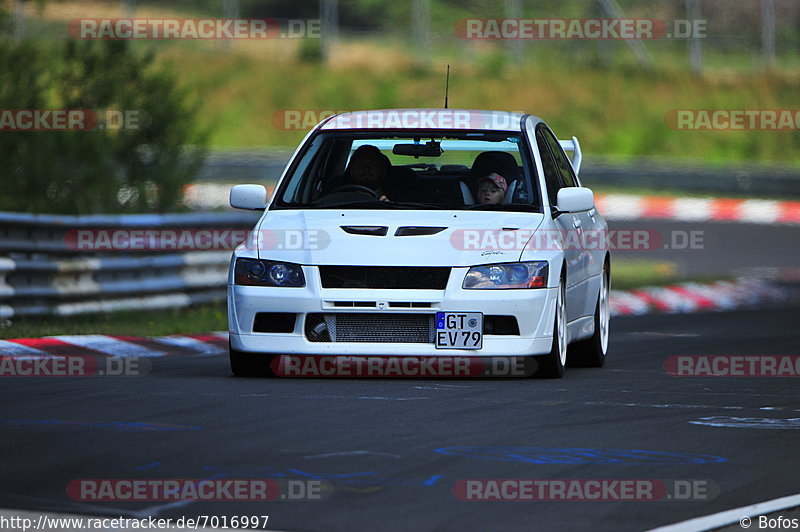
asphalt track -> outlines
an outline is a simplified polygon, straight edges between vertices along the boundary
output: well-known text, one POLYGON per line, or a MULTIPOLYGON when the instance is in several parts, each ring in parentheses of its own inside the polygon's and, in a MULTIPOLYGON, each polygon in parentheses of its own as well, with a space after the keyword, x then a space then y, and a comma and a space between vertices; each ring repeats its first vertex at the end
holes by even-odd
POLYGON ((800 308, 730 313, 614 318, 609 362, 603 369, 570 368, 562 380, 251 379, 230 377, 226 357, 174 356, 154 359, 151 373, 141 377, 2 378, 0 507, 114 516, 270 515, 269 530, 642 530, 800 492, 800 423, 790 422, 782 429, 751 419, 759 428, 705 426, 691 423, 712 417, 783 420, 800 418, 798 378, 672 377, 662 367, 670 355, 800 355, 800 308), (322 479, 334 490, 326 500, 258 502, 89 502, 70 499, 64 490, 71 480, 89 478, 269 478, 322 479), (711 496, 702 500, 616 501, 462 501, 452 495, 457 479, 644 479, 701 480, 711 496))

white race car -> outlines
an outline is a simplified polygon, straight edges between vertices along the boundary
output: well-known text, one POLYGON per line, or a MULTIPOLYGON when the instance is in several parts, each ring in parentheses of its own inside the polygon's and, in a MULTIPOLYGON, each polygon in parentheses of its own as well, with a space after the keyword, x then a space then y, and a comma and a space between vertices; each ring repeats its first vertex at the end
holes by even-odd
POLYGON ((610 252, 601 243, 608 227, 595 208, 592 190, 582 187, 578 175, 582 155, 577 138, 561 142, 538 116, 509 112, 439 109, 400 109, 344 113, 325 119, 308 134, 294 154, 269 199, 262 185, 236 185, 230 192, 232 207, 265 211, 249 239, 234 251, 228 281, 228 302, 231 368, 235 375, 265 374, 275 355, 330 355, 414 357, 536 357, 539 376, 562 377, 566 363, 602 367, 608 347, 610 252), (574 152, 571 161, 563 150, 574 152))

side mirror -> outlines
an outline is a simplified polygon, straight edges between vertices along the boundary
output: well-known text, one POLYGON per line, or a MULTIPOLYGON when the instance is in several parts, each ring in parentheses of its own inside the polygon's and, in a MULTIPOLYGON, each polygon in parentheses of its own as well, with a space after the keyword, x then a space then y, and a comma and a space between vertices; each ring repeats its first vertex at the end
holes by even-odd
POLYGON ((265 187, 261 185, 251 184, 234 185, 230 191, 230 195, 229 199, 231 207, 239 209, 254 210, 263 210, 267 205, 267 191, 265 187))
POLYGON ((559 190, 557 196, 557 207, 558 211, 567 213, 582 212, 590 210, 594 207, 594 196, 591 189, 583 187, 566 187, 559 190))

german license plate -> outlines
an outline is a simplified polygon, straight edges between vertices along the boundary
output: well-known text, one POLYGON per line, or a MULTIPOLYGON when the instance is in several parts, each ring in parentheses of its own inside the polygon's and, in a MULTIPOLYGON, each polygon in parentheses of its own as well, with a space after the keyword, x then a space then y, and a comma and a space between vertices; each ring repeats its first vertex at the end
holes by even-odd
POLYGON ((479 312, 436 312, 436 349, 481 349, 483 332, 483 314, 479 312))

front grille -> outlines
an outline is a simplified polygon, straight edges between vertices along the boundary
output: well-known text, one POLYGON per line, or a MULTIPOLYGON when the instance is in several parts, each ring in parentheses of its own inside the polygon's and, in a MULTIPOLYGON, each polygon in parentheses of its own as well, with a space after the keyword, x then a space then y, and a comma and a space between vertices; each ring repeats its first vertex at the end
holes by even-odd
POLYGON ((424 289, 445 290, 451 269, 446 267, 405 267, 383 266, 319 266, 322 288, 356 288, 379 289, 424 289))
POLYGON ((435 316, 431 314, 407 314, 393 313, 389 314, 369 313, 340 313, 332 314, 314 313, 307 316, 305 324, 305 334, 307 339, 312 342, 367 342, 390 343, 433 343, 435 339, 435 316))

